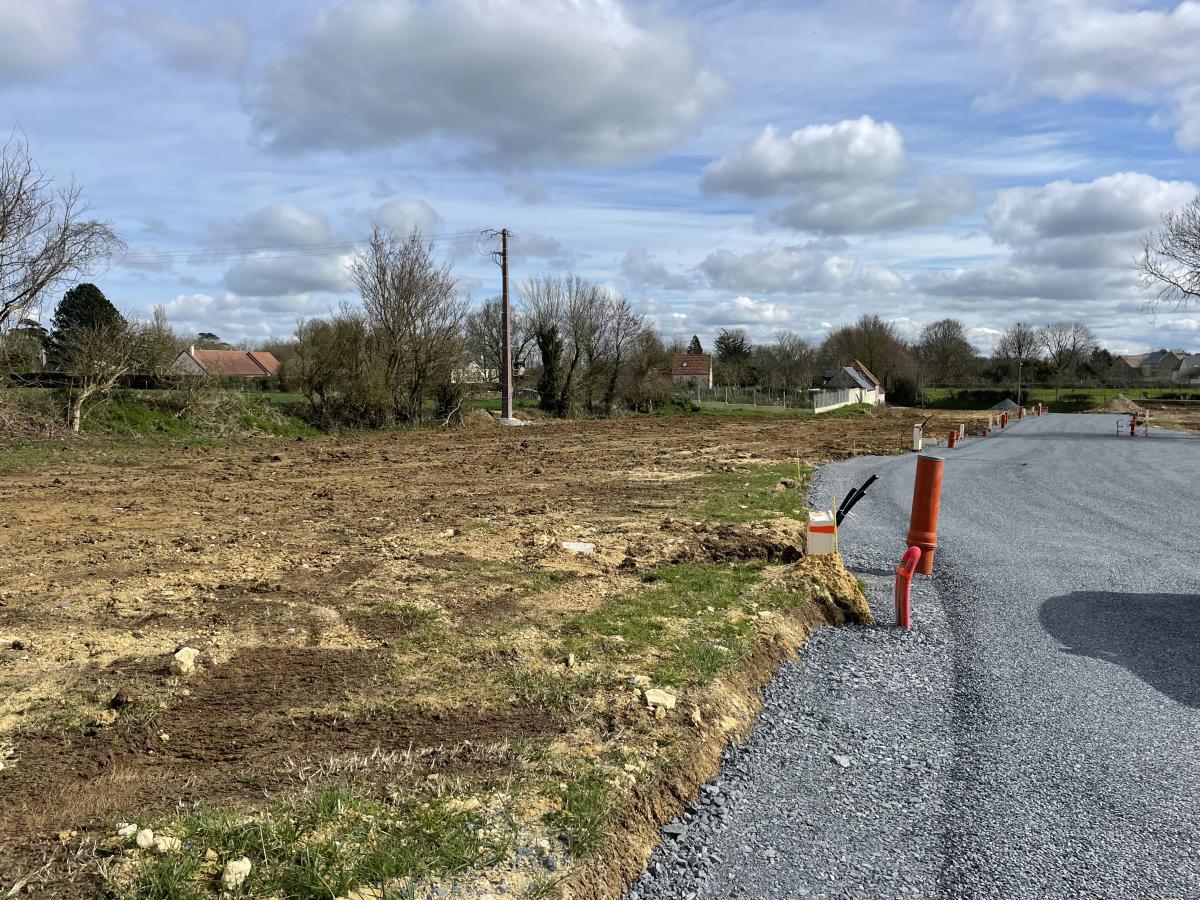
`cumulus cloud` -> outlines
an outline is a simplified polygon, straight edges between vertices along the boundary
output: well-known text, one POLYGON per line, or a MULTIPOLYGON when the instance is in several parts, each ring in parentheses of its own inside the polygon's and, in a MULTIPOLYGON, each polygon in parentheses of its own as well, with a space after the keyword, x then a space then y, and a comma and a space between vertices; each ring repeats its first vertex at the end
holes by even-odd
POLYGON ((830 183, 853 187, 865 182, 889 181, 903 176, 909 165, 901 135, 894 125, 865 116, 831 125, 812 125, 796 130, 789 136, 781 135, 774 126, 768 126, 745 147, 708 165, 702 173, 701 188, 708 193, 730 193, 758 199, 822 188, 830 183))
POLYGON ((654 288, 671 291, 687 291, 696 287, 697 279, 690 274, 673 272, 660 262, 644 247, 634 247, 627 252, 621 263, 621 276, 634 287, 645 288, 654 288))
POLYGON ((402 199, 397 198, 388 201, 376 208, 372 215, 373 222, 390 228, 395 234, 403 236, 410 234, 414 229, 426 236, 435 234, 442 224, 441 216, 425 201, 418 199, 402 199))
POLYGON ((792 320, 792 312, 784 306, 770 301, 753 299, 747 296, 740 296, 733 299, 701 306, 696 311, 694 317, 696 321, 711 326, 728 328, 744 326, 781 325, 792 320))
POLYGON ((186 22, 145 6, 133 5, 126 8, 120 23, 126 30, 142 39, 165 64, 184 71, 236 76, 243 71, 248 61, 251 42, 249 31, 242 23, 232 19, 219 19, 206 23, 186 22))
POLYGON ((70 65, 86 52, 92 14, 90 0, 0 0, 0 80, 29 80, 47 77, 70 65))
POLYGON ((509 244, 510 257, 515 260, 528 259, 543 259, 553 268, 570 268, 577 259, 577 253, 564 246, 557 238, 530 232, 516 232, 510 235, 509 244))
POLYGON ((866 291, 889 292, 904 289, 904 279, 884 267, 861 266, 856 260, 801 247, 791 247, 742 253, 722 249, 709 254, 699 267, 713 288, 720 290, 769 294, 786 293, 807 293, 819 291, 866 291))
POLYGON ((530 164, 614 164, 660 152, 687 136, 722 92, 724 85, 683 23, 617 0, 450 0, 432 5, 413 0, 349 0, 321 12, 293 51, 270 62, 248 95, 255 127, 273 149, 284 152, 333 149, 353 152, 435 137, 462 141, 473 161, 502 169, 530 164))
POLYGON ((323 212, 304 209, 290 202, 278 202, 254 211, 231 224, 211 226, 210 245, 217 249, 235 248, 246 251, 246 255, 232 264, 225 273, 222 284, 235 294, 274 297, 299 293, 345 291, 349 286, 346 269, 351 258, 346 241, 337 234, 323 212))
POLYGON ((928 175, 916 179, 914 186, 907 184, 912 168, 899 130, 893 124, 863 117, 830 125, 811 125, 784 136, 770 126, 743 148, 708 165, 701 176, 701 189, 707 193, 731 193, 751 199, 789 198, 786 204, 767 208, 765 219, 783 227, 826 235, 879 233, 939 224, 975 207, 974 188, 964 176, 928 175))
POLYGON ((297 319, 309 315, 318 315, 327 311, 328 305, 306 294, 298 294, 267 297, 244 296, 231 292, 216 295, 201 292, 189 294, 180 294, 162 304, 177 333, 185 335, 206 331, 215 333, 227 340, 236 340, 244 337, 261 338, 290 333, 294 330, 297 319))
POLYGON ((1037 94, 1071 102, 1092 96, 1106 96, 1173 109, 1178 124, 1177 139, 1182 147, 1200 148, 1200 121, 1197 117, 1196 86, 1200 76, 1200 57, 1194 51, 1200 44, 1200 4, 1187 0, 1167 9, 1140 9, 1123 0, 965 0, 956 11, 956 23, 962 35, 979 43, 1006 75, 1007 88, 980 99, 986 104, 1009 103, 1025 94, 1037 94))
POLYGON ((239 248, 272 247, 326 243, 335 239, 334 231, 327 217, 322 212, 306 210, 290 202, 277 202, 254 211, 231 224, 212 225, 210 244, 217 247, 232 246, 239 248))
POLYGON ((222 284, 234 293, 267 297, 275 297, 298 293, 321 292, 340 292, 350 289, 348 267, 353 258, 351 254, 320 256, 271 255, 265 254, 248 257, 234 264, 225 273, 222 284))
POLYGON ((930 294, 969 299, 1027 299, 1094 301, 1136 295, 1137 277, 1130 267, 1145 232, 1157 225, 1163 212, 1180 207, 1198 193, 1196 185, 1187 181, 1163 181, 1146 174, 1125 172, 1102 177, 1090 182, 1055 181, 1042 186, 1002 190, 987 213, 988 230, 994 242, 1011 250, 1008 258, 944 272, 924 274, 914 281, 930 294))

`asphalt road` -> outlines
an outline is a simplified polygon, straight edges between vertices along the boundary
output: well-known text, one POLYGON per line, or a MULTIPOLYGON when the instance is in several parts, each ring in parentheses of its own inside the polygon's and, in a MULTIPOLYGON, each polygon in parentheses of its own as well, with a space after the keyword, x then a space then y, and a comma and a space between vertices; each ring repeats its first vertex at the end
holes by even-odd
POLYGON ((890 630, 890 575, 903 552, 915 458, 861 458, 823 468, 813 487, 814 503, 841 495, 874 471, 881 477, 841 531, 842 550, 852 568, 865 574, 880 627, 824 630, 810 640, 796 665, 786 665, 768 691, 763 716, 747 744, 728 752, 723 772, 671 832, 628 897, 1193 898, 1200 897, 1200 559, 1200 437, 1154 430, 1148 438, 1117 435, 1118 415, 1048 416, 1012 423, 1007 431, 939 453, 946 459, 936 573, 916 586, 913 633, 890 630))

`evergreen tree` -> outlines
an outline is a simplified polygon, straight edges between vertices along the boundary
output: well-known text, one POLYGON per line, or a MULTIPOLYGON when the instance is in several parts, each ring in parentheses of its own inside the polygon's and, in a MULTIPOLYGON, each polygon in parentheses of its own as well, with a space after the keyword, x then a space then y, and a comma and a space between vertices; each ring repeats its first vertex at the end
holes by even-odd
POLYGON ((687 349, 687 353, 691 355, 699 355, 704 353, 700 340, 697 335, 693 335, 687 349))
POLYGON ((68 290, 57 306, 52 321, 47 346, 49 359, 61 368, 66 362, 66 348, 72 333, 88 329, 95 329, 125 321, 122 316, 98 287, 90 283, 82 283, 68 290))

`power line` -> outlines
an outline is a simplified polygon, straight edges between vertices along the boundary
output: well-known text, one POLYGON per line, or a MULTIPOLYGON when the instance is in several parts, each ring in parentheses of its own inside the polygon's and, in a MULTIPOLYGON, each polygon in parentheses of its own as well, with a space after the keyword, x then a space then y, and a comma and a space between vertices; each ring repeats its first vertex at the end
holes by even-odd
MULTIPOLYGON (((370 238, 363 239, 309 243, 279 244, 231 248, 201 248, 160 250, 137 250, 126 253, 121 259, 121 263, 138 263, 187 262, 196 264, 217 263, 252 257, 261 259, 330 256, 351 252, 369 245, 370 238)), ((441 246, 465 246, 477 242, 480 233, 477 229, 428 235, 421 238, 441 246)))

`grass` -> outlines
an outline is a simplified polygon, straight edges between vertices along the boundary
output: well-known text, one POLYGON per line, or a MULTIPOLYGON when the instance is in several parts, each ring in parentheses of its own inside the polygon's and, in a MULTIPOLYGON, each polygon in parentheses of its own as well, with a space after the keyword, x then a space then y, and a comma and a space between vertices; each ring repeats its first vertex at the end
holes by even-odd
POLYGON ((560 808, 544 814, 543 820, 546 824, 567 834, 569 848, 573 855, 587 856, 599 849, 603 839, 606 825, 615 805, 614 791, 611 785, 593 770, 565 782, 561 782, 549 791, 550 795, 559 801, 560 808))
POLYGON ((735 621, 728 613, 738 605, 745 591, 759 579, 762 569, 759 565, 719 566, 708 564, 685 564, 662 567, 647 576, 646 582, 609 600, 598 609, 566 620, 561 629, 561 651, 585 660, 604 660, 611 663, 638 659, 653 649, 657 658, 647 672, 656 683, 679 687, 709 683, 722 671, 736 664, 749 653, 752 628, 745 620, 735 621))
POLYGON ((789 479, 805 483, 811 474, 811 467, 791 463, 768 465, 749 464, 737 471, 708 473, 699 480, 704 492, 704 499, 689 507, 689 512, 706 521, 724 523, 742 523, 785 515, 803 518, 806 502, 802 492, 793 488, 777 489, 782 480, 789 479))
POLYGON ((243 857, 251 859, 252 869, 240 895, 335 899, 362 885, 385 885, 398 879, 453 876, 507 856, 513 837, 502 828, 488 827, 483 813, 452 810, 444 800, 436 797, 377 795, 355 788, 326 787, 250 816, 226 811, 199 811, 160 829, 182 839, 182 852, 151 858, 138 872, 131 885, 110 885, 117 895, 145 900, 190 900, 213 895, 225 862, 243 857), (214 851, 217 860, 205 860, 208 850, 214 851))

